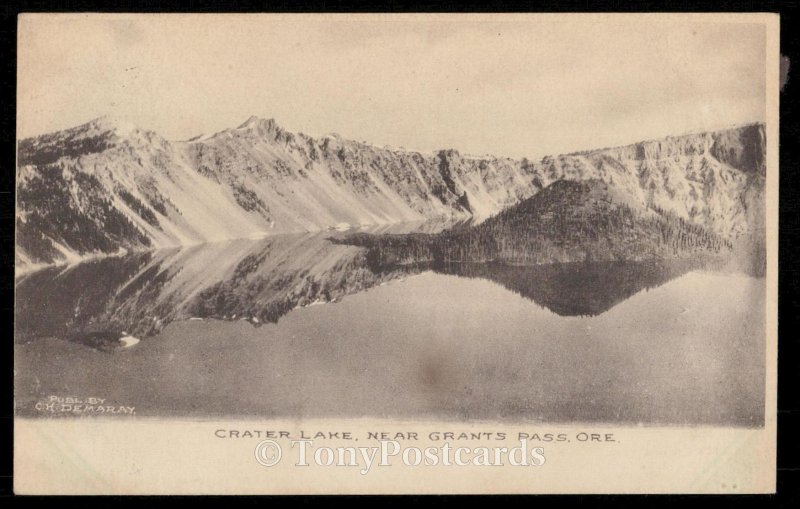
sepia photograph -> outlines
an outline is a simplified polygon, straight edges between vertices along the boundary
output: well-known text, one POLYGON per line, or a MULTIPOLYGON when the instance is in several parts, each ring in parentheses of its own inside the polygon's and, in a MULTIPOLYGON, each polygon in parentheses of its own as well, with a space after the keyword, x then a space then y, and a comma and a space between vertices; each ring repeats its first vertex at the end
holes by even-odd
POLYGON ((20 493, 393 493, 774 492, 777 214, 777 15, 554 15, 23 14, 19 17, 14 309, 15 490, 20 493), (671 447, 683 448, 685 464, 652 473, 671 447), (602 477, 589 479, 602 458, 611 458, 602 477))

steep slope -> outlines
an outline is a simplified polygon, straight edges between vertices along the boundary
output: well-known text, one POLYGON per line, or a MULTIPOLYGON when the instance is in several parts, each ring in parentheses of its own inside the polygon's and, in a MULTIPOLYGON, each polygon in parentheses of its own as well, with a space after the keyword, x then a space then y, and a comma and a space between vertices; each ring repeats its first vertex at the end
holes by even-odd
POLYGON ((201 175, 189 165, 181 145, 169 142, 152 132, 103 118, 71 130, 20 142, 18 159, 20 167, 17 177, 17 263, 68 260, 94 253, 112 253, 121 249, 154 248, 246 237, 264 232, 268 226, 262 218, 243 209, 230 190, 201 175))
POLYGON ((477 223, 533 195, 557 180, 599 179, 640 201, 663 209, 731 240, 754 234, 763 222, 764 126, 752 125, 717 132, 687 135, 622 147, 544 158, 538 161, 463 156, 454 150, 425 153, 371 146, 332 135, 316 138, 283 130, 274 121, 252 117, 236 128, 182 142, 170 142, 155 133, 106 117, 75 128, 19 141, 17 185, 17 265, 18 269, 105 253, 166 247, 287 232, 317 231, 339 226, 384 225, 435 219, 441 223, 471 219, 477 223))

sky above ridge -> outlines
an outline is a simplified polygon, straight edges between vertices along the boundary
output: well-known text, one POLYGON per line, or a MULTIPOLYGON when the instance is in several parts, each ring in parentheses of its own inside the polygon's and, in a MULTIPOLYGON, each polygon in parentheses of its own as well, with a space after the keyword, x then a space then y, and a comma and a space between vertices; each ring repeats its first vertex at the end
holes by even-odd
POLYGON ((683 17, 515 15, 350 15, 330 16, 270 15, 210 15, 29 14, 20 16, 18 48, 18 134, 20 138, 71 127, 103 115, 120 116, 171 139, 185 139, 239 125, 252 115, 274 119, 284 128, 313 135, 335 132, 348 139, 425 151, 451 147, 472 155, 537 156, 631 143, 640 140, 765 120, 766 27, 755 18, 732 18, 726 23, 704 16, 683 17))

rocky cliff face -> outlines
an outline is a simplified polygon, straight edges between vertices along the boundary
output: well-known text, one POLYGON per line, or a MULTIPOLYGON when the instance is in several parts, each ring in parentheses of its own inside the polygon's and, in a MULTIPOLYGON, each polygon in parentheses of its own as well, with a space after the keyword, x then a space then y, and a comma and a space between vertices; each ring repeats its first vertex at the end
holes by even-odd
POLYGON ((339 227, 392 224, 428 220, 483 220, 533 195, 556 181, 598 179, 622 190, 644 204, 665 210, 732 241, 763 228, 764 126, 752 125, 716 132, 682 136, 621 147, 543 158, 537 161, 490 157, 468 157, 454 150, 426 153, 377 147, 332 135, 316 138, 283 130, 274 121, 252 117, 239 127, 181 142, 170 142, 155 133, 105 117, 72 129, 25 140, 19 142, 17 184, 17 266, 21 269, 98 254, 192 244, 284 232, 316 231, 339 227))

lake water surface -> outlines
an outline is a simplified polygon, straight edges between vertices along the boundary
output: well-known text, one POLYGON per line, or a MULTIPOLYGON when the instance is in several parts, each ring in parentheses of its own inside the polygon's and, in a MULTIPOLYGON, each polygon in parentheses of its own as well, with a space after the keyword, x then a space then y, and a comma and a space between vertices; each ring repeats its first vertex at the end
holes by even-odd
POLYGON ((561 423, 572 422, 763 426, 765 369, 765 280, 679 262, 572 264, 536 268, 481 264, 440 267, 377 267, 366 265, 361 248, 330 243, 323 234, 311 234, 222 244, 94 261, 73 267, 47 269, 17 280, 15 371, 16 412, 20 415, 54 417, 74 414, 41 411, 36 405, 52 396, 106 399, 106 404, 135 407, 136 416, 305 418, 309 417, 380 417, 561 423), (116 339, 125 332, 142 340, 124 349, 116 339))

